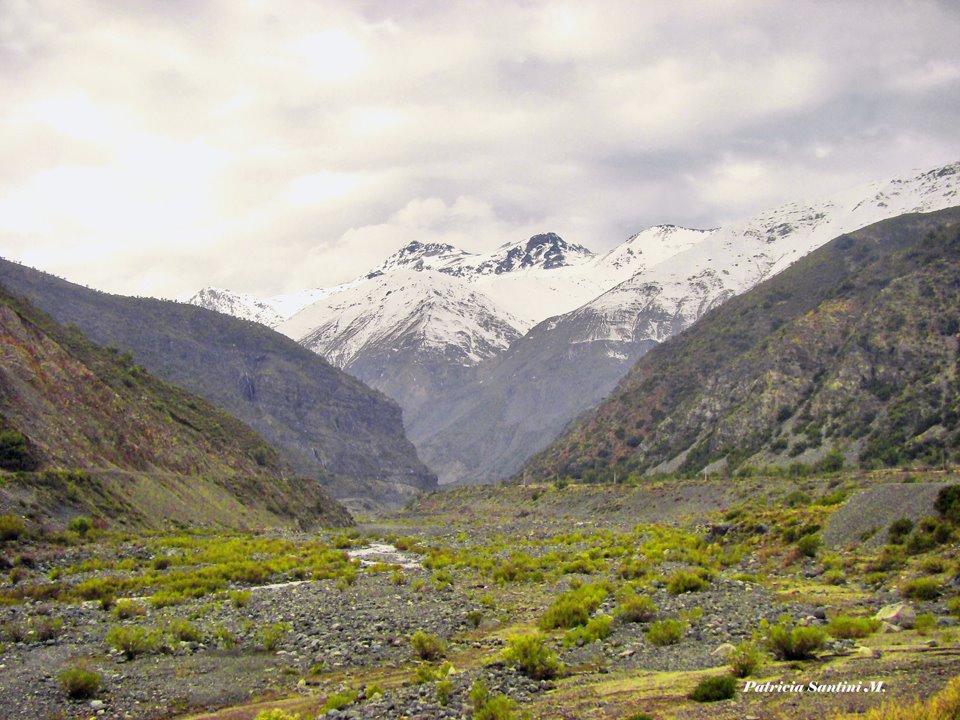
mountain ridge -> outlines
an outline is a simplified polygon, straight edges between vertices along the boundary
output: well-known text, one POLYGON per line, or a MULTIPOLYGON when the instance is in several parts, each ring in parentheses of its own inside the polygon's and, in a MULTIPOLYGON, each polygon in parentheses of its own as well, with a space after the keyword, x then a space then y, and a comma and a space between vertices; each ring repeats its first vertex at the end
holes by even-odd
POLYGON ((900 216, 839 237, 747 293, 737 296, 641 358, 602 405, 571 424, 562 437, 523 466, 534 477, 562 475, 592 479, 632 473, 736 469, 742 465, 832 462, 890 465, 905 461, 937 462, 958 455, 958 361, 960 238, 960 207, 930 213, 900 216))
POLYGON ((12 481, 0 483, 0 505, 16 508, 21 501, 33 508, 33 516, 62 521, 85 512, 103 520, 130 526, 159 527, 170 522, 240 529, 280 524, 302 527, 353 524, 348 513, 325 494, 317 480, 297 477, 276 451, 246 425, 220 411, 198 397, 156 379, 133 362, 131 355, 93 345, 75 329, 64 329, 31 305, 0 288, 0 427, 4 448, 2 470, 16 472, 12 481))
POLYGON ((404 433, 400 408, 391 400, 336 369, 295 342, 259 324, 233 318, 187 304, 144 298, 128 298, 89 290, 38 271, 0 260, 0 283, 31 302, 62 324, 74 324, 96 343, 131 351, 136 362, 165 380, 183 386, 244 421, 279 449, 298 473, 320 479, 334 496, 345 501, 401 503, 415 493, 436 487, 436 478, 420 461, 404 433))

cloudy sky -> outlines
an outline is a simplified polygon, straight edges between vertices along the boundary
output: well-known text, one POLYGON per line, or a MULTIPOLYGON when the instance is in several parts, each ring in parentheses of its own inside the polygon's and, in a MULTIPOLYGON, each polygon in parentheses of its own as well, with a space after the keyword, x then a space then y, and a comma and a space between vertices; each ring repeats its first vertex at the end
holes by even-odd
POLYGON ((547 230, 599 251, 654 223, 712 227, 787 201, 960 160, 960 8, 954 1, 775 0, 539 2, 535 0, 301 0, 0 0, 0 254, 107 291, 174 297, 210 284, 260 294, 327 285, 354 277, 411 239, 442 240, 476 252, 547 230))

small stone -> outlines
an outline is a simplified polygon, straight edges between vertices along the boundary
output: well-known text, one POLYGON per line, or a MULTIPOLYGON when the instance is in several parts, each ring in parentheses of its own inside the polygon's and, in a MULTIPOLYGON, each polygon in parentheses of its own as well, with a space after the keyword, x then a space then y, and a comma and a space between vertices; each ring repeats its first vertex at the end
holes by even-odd
POLYGON ((104 705, 104 701, 97 699, 93 699, 95 700, 91 700, 89 704, 92 709, 101 709, 104 705))
POLYGON ((857 657, 862 658, 873 658, 877 656, 877 654, 874 650, 868 647, 862 646, 857 649, 857 657))

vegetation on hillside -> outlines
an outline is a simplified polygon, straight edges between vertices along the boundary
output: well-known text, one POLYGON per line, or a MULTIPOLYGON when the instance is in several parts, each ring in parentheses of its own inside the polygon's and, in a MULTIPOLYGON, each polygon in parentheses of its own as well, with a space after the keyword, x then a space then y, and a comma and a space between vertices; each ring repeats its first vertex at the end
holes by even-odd
POLYGON ((570 477, 584 481, 609 481, 652 472, 702 473, 705 468, 743 476, 774 471, 796 475, 904 465, 934 467, 960 460, 960 358, 957 347, 960 324, 960 209, 896 218, 834 240, 760 286, 714 310, 689 329, 644 356, 601 407, 574 425, 559 441, 533 459, 526 469, 528 477, 570 477))

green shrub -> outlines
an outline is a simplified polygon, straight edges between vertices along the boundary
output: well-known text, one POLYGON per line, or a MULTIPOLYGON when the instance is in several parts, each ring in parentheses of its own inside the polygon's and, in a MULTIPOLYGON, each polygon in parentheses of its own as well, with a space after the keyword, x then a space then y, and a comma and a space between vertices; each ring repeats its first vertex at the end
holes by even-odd
POLYGON ((835 586, 844 585, 846 582, 846 577, 844 572, 840 570, 830 570, 823 575, 824 583, 835 586))
POLYGON ((131 599, 121 599, 116 602, 113 611, 114 616, 119 619, 129 619, 145 615, 147 611, 144 606, 131 599))
POLYGON ((252 592, 245 590, 235 590, 230 592, 230 598, 231 602, 235 608, 243 608, 248 605, 252 597, 252 592))
POLYGON ((70 698, 77 699, 86 699, 95 696, 102 684, 101 674, 90 668, 88 661, 82 660, 62 671, 59 675, 60 685, 70 698))
POLYGON ((591 614, 609 594, 607 587, 599 583, 583 585, 557 597, 541 618, 539 625, 541 629, 548 630, 559 628, 570 628, 587 624, 591 614))
POLYGON ((956 525, 960 525, 960 485, 952 485, 940 489, 935 503, 935 507, 940 515, 956 525))
POLYGON ((624 622, 648 622, 656 616, 657 608, 651 598, 645 595, 632 595, 625 598, 617 607, 615 612, 624 622))
POLYGON ((13 472, 34 470, 37 466, 37 461, 30 453, 25 436, 14 430, 0 431, 0 468, 13 472))
POLYGON ((670 576, 667 582, 667 590, 673 595, 677 595, 690 592, 698 592, 706 589, 709 585, 709 581, 695 573, 684 571, 678 571, 670 576))
POLYGON ((144 627, 135 626, 119 626, 111 629, 106 636, 106 641, 109 646, 123 653, 127 659, 132 659, 142 654, 154 652, 160 647, 161 639, 160 635, 156 630, 148 631, 144 627))
POLYGON ((265 651, 275 651, 280 645, 285 637, 292 629, 291 624, 286 622, 277 622, 260 628, 257 632, 258 643, 265 651))
POLYGON ((767 640, 768 646, 776 657, 783 660, 808 660, 826 643, 826 633, 818 627, 796 626, 789 620, 770 627, 768 631, 767 640))
POLYGON ((948 605, 948 609, 951 614, 956 617, 960 617, 960 597, 954 597, 949 600, 948 605))
POLYGON ((17 516, 6 514, 8 515, 0 515, 0 541, 17 540, 26 532, 26 524, 17 516))
POLYGON ((502 694, 491 696, 483 680, 478 680, 472 685, 469 696, 473 709, 473 720, 513 720, 515 716, 512 702, 502 694))
POLYGON ((336 693, 329 696, 325 702, 321 709, 321 713, 327 713, 332 710, 338 710, 354 702, 359 693, 357 690, 348 690, 336 693))
POLYGON ((732 676, 739 678, 744 678, 754 674, 761 664, 763 657, 762 650, 753 642, 745 641, 740 643, 728 654, 727 661, 731 669, 732 676))
POLYGON ((933 629, 936 627, 936 619, 931 613, 923 613, 916 616, 914 628, 919 635, 926 635, 933 629))
POLYGON ((93 524, 92 520, 88 517, 82 516, 77 516, 70 520, 67 526, 67 529, 78 534, 81 537, 85 537, 92 528, 93 524))
POLYGON ((697 702, 712 702, 725 700, 733 698, 736 693, 736 681, 734 677, 729 675, 713 676, 703 678, 689 696, 693 700, 697 702))
POLYGON ((164 607, 180 605, 186 602, 188 598, 182 591, 160 590, 152 595, 149 599, 150 604, 155 608, 159 609, 164 607))
POLYGON ((303 720, 301 714, 292 714, 280 709, 275 708, 275 709, 259 711, 254 720, 303 720))
POLYGON ((467 612, 465 619, 468 625, 472 628, 478 628, 482 621, 483 617, 483 612, 479 610, 475 609, 467 612))
POLYGON ((428 634, 418 629, 410 638, 410 644, 416 657, 423 660, 432 661, 442 658, 445 654, 446 650, 442 641, 435 634, 428 634))
POLYGON ((533 679, 541 680, 554 678, 561 674, 563 669, 557 658, 556 654, 546 647, 543 636, 535 633, 511 638, 504 652, 504 660, 507 664, 517 668, 524 674, 533 679))
POLYGON ((203 637, 201 630, 187 620, 180 619, 172 621, 169 626, 168 630, 171 635, 177 639, 184 642, 198 642, 202 641, 203 637))
POLYGON ((613 619, 610 615, 600 615, 591 618, 585 626, 579 626, 568 631, 564 639, 565 646, 581 645, 585 645, 596 641, 605 639, 611 634, 613 619))
POLYGON ((686 629, 685 624, 679 621, 671 619, 667 619, 652 623, 647 630, 645 634, 647 641, 656 646, 665 646, 675 644, 681 640, 686 629))
POLYGON ((888 541, 892 544, 902 544, 914 528, 914 524, 912 520, 908 518, 901 518, 891 523, 888 532, 888 541))
POLYGON ((818 534, 809 534, 801 537, 799 539, 796 543, 797 548, 807 557, 815 557, 819 549, 821 542, 818 534))
POLYGON ((446 707, 448 704, 453 691, 453 683, 448 679, 444 679, 437 682, 435 690, 437 701, 442 707, 446 707))
POLYGON ((903 584, 900 589, 902 594, 905 598, 917 600, 934 600, 940 596, 941 592, 941 584, 937 579, 926 577, 911 580, 903 584))
POLYGON ((866 637, 876 631, 880 626, 881 622, 871 618, 853 617, 845 615, 843 615, 832 618, 827 625, 827 631, 832 637, 840 639, 857 639, 866 637))

